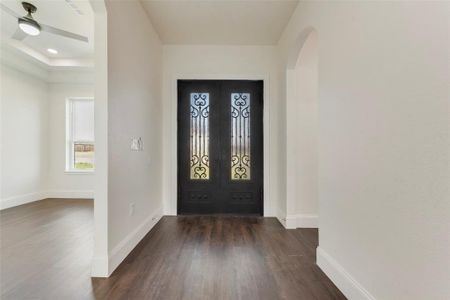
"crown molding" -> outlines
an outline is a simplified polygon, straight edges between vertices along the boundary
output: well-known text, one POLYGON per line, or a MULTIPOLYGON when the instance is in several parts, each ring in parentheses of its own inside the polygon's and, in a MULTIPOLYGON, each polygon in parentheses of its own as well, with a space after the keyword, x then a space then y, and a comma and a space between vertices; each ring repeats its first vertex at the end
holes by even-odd
POLYGON ((94 63, 93 59, 87 58, 50 58, 33 49, 18 41, 10 38, 5 38, 7 39, 2 40, 3 48, 7 48, 21 54, 25 54, 25 55, 48 68, 57 67, 79 67, 92 68, 94 67, 94 63))
POLYGON ((88 59, 49 59, 33 50, 35 53, 23 51, 25 48, 19 49, 11 45, 10 43, 1 43, 0 62, 1 64, 40 79, 48 83, 93 83, 94 79, 94 65, 92 60, 88 59))

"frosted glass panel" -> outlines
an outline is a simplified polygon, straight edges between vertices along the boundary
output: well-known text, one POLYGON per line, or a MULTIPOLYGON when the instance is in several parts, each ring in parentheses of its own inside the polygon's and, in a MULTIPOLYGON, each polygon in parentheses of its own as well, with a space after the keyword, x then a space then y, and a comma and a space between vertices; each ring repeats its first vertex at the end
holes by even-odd
POLYGON ((250 120, 250 93, 232 93, 231 96, 231 180, 251 180, 251 156, 250 149, 251 143, 250 120))
POLYGON ((209 93, 191 93, 190 96, 190 171, 190 179, 197 180, 207 180, 210 178, 209 155, 209 93))

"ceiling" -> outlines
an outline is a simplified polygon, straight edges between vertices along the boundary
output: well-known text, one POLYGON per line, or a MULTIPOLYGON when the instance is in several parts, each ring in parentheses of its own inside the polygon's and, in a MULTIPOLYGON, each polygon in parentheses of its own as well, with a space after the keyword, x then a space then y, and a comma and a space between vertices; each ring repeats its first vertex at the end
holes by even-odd
POLYGON ((248 45, 273 45, 277 43, 284 29, 298 4, 297 0, 198 0, 141 0, 141 1, 161 39, 164 44, 193 44, 248 45))
MULTIPOLYGON (((18 28, 17 19, 1 10, 0 14, 1 20, 1 43, 14 48, 46 63, 53 60, 72 59, 72 60, 83 59, 92 59, 94 51, 94 43, 93 39, 94 33, 93 13, 88 0, 26 0, 37 7, 37 12, 32 15, 38 22, 89 37, 89 43, 79 41, 56 35, 44 32, 37 36, 28 36, 22 41, 13 40, 11 37, 18 28), (47 51, 48 47, 57 50, 59 54, 52 54, 47 51)), ((27 14, 21 5, 21 1, 15 0, 1 0, 3 4, 21 16, 27 14)))
MULTIPOLYGON (((144 7, 161 39, 164 44, 201 44, 234 45, 275 45, 288 22, 298 3, 298 0, 141 0, 144 7)), ((38 22, 89 37, 89 43, 79 41, 44 32, 35 37, 29 35, 22 42, 10 38, 18 28, 17 19, 0 9, 0 42, 2 46, 6 46, 50 66, 92 66, 94 50, 94 21, 92 9, 88 0, 27 0, 37 7, 37 12, 32 15, 38 22), (55 54, 47 52, 48 48, 56 49, 59 53, 55 54)), ((0 0, 2 4, 20 15, 26 15, 20 0, 0 0)))

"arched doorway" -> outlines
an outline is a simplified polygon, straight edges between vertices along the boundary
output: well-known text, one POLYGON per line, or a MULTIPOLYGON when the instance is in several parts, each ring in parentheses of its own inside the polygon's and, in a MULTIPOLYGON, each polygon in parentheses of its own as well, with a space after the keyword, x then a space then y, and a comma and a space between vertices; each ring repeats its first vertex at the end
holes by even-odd
POLYGON ((286 223, 286 228, 318 228, 318 106, 318 38, 316 30, 309 28, 300 35, 293 47, 287 63, 287 71, 286 126, 286 189, 287 201, 286 208, 287 212, 286 223))

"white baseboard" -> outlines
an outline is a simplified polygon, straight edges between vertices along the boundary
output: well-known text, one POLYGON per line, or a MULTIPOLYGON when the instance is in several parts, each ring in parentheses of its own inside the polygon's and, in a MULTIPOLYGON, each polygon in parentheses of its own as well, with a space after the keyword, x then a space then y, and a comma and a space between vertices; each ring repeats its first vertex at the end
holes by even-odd
POLYGON ((348 299, 367 300, 375 300, 377 299, 373 296, 358 282, 332 257, 326 252, 322 248, 318 247, 317 250, 317 264, 322 270, 348 299))
POLYGON ((112 274, 112 273, 136 246, 154 226, 162 217, 162 207, 153 214, 146 219, 133 231, 128 235, 111 251, 109 255, 108 266, 108 276, 112 274))
POLYGON ((58 198, 81 199, 94 199, 94 191, 76 190, 69 191, 59 190, 54 190, 52 191, 47 191, 31 193, 22 195, 14 196, 6 198, 0 200, 0 210, 1 210, 21 205, 41 200, 49 198, 58 198))
POLYGON ((277 208, 276 211, 276 217, 281 224, 286 228, 286 217, 285 213, 283 213, 281 209, 277 208))
POLYGON ((94 197, 94 191, 92 190, 51 190, 47 192, 47 198, 59 198, 84 199, 93 199, 94 197))
POLYGON ((318 228, 318 216, 314 214, 298 214, 294 215, 287 215, 285 224, 286 222, 285 228, 287 229, 304 228, 318 228))
POLYGON ((109 266, 108 265, 108 258, 107 256, 103 256, 101 257, 93 257, 91 264, 91 277, 109 277, 110 274, 108 270, 109 266))
POLYGON ((36 193, 31 193, 4 198, 0 200, 0 210, 1 210, 21 205, 25 204, 44 199, 48 196, 46 192, 34 192, 36 193))

